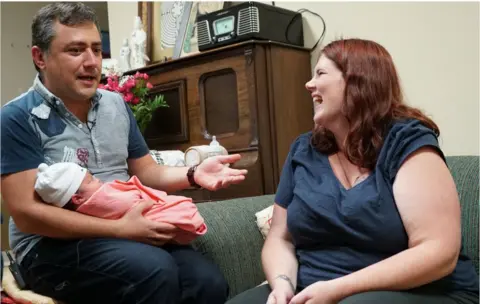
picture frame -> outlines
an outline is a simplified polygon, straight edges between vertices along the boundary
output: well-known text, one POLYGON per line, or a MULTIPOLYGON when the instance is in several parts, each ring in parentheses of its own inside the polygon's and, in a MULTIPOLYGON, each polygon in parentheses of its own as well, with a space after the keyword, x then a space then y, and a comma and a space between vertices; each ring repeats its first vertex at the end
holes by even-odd
MULTIPOLYGON (((195 36, 195 28, 196 18, 199 13, 208 13, 233 6, 236 3, 229 1, 186 1, 164 2, 152 2, 140 1, 138 4, 138 14, 142 20, 144 28, 147 35, 146 51, 146 55, 151 59, 150 63, 161 62, 170 59, 180 58, 198 52, 198 46, 190 45, 191 38, 195 36), (161 25, 162 5, 173 5, 177 3, 184 5, 180 19, 178 30, 174 45, 170 45, 166 47, 162 46, 162 30, 161 25)), ((163 33, 167 32, 164 29, 163 33)))
POLYGON ((146 53, 147 57, 151 59, 152 62, 153 60, 153 45, 152 41, 153 13, 153 2, 143 2, 139 1, 138 4, 138 15, 141 19, 147 36, 146 49, 146 53))
POLYGON ((198 16, 210 13, 230 7, 233 2, 219 1, 194 1, 191 8, 188 19, 187 25, 183 36, 181 40, 180 50, 179 57, 183 57, 189 55, 194 54, 199 52, 198 47, 197 41, 198 33, 197 35, 196 21, 198 16))
POLYGON ((187 33, 187 29, 189 26, 190 20, 190 16, 192 13, 192 7, 193 7, 198 4, 197 3, 196 1, 194 6, 193 2, 189 1, 188 2, 184 2, 185 7, 184 8, 183 13, 181 17, 180 26, 178 30, 178 34, 173 52, 173 58, 180 58, 185 40, 186 35, 187 33))

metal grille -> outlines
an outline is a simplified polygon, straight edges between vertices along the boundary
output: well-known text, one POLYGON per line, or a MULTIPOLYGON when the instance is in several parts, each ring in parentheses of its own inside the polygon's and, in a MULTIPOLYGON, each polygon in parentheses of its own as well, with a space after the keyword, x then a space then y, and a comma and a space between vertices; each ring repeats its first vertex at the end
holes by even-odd
POLYGON ((237 29, 237 35, 239 36, 249 34, 254 32, 259 33, 260 31, 259 16, 259 12, 257 7, 252 6, 247 8, 241 9, 239 12, 238 24, 237 29))
POLYGON ((208 22, 207 20, 202 20, 204 21, 197 22, 197 26, 198 44, 200 46, 207 45, 211 43, 211 35, 208 22))

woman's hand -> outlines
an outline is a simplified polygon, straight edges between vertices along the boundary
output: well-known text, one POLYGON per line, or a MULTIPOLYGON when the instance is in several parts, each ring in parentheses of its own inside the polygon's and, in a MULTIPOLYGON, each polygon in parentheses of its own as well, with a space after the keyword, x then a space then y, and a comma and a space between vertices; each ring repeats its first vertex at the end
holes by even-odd
POLYGON ((195 182, 204 188, 210 190, 217 190, 223 188, 225 188, 231 184, 237 184, 244 180, 248 170, 241 170, 229 168, 227 165, 240 160, 241 156, 237 153, 232 155, 218 156, 208 158, 201 163, 197 168, 194 175, 195 182))
POLYGON ((340 288, 336 284, 334 279, 330 281, 320 281, 313 284, 304 289, 292 298, 289 304, 335 304, 339 302, 342 298, 339 293, 340 288))
POLYGON ((288 304, 289 302, 292 298, 294 294, 294 290, 293 292, 291 285, 287 282, 282 280, 277 280, 274 288, 270 294, 266 303, 267 304, 288 304))

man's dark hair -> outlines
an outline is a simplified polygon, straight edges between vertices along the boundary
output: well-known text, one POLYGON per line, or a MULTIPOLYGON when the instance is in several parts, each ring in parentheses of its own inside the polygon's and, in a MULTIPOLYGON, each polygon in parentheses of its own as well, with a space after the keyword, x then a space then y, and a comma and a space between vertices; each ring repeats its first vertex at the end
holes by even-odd
MULTIPOLYGON (((99 31, 100 29, 95 11, 91 7, 79 2, 60 2, 56 3, 50 4, 41 8, 34 17, 31 28, 32 30, 32 46, 37 46, 44 52, 48 52, 52 41, 55 35, 54 25, 57 21, 61 24, 68 26, 73 26, 88 23, 94 23, 99 31)), ((39 68, 35 65, 38 72, 39 68)))

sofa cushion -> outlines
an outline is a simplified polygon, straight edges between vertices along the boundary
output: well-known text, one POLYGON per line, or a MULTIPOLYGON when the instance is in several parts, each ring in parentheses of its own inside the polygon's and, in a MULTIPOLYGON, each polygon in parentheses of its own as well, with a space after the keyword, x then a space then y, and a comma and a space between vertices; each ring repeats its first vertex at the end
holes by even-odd
POLYGON ((479 200, 479 156, 451 156, 447 158, 447 163, 454 179, 457 189, 462 209, 462 236, 463 246, 467 255, 472 259, 478 274, 479 272, 479 200))
POLYGON ((265 280, 265 276, 262 270, 261 259, 261 252, 264 240, 255 223, 255 213, 273 204, 274 195, 265 195, 256 197, 235 199, 223 201, 203 203, 197 204, 200 213, 204 218, 209 230, 207 234, 196 239, 193 244, 194 246, 217 264, 223 273, 230 287, 230 298, 241 292, 254 287, 265 280))
POLYGON ((266 239, 266 235, 267 236, 271 226, 271 222, 273 214, 273 209, 274 207, 275 206, 271 205, 266 208, 256 213, 255 212, 256 219, 256 223, 258 228, 262 234, 263 238, 266 239))

